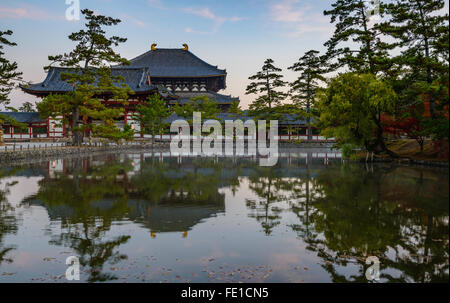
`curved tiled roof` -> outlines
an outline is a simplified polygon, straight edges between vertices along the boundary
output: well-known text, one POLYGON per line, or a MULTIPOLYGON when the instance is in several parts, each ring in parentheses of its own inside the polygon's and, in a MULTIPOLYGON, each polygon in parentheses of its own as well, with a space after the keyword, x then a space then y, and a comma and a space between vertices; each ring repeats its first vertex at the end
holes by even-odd
POLYGON ((176 103, 183 104, 189 102, 191 97, 208 96, 211 100, 215 100, 218 104, 230 104, 235 100, 239 101, 239 98, 235 97, 233 97, 230 95, 225 95, 217 93, 212 91, 198 92, 185 92, 179 91, 181 92, 175 92, 175 95, 179 97, 179 99, 177 100, 173 100, 172 103, 176 103))
MULTIPOLYGON (((253 120, 256 118, 249 115, 248 111, 244 111, 239 115, 231 113, 220 113, 216 116, 217 120, 224 122, 228 120, 231 121, 240 120, 245 121, 249 120, 253 120)), ((300 118, 295 115, 285 114, 284 120, 279 122, 279 125, 287 125, 306 126, 307 124, 306 120, 300 118)), ((177 120, 185 120, 185 118, 179 116, 175 113, 172 113, 169 117, 165 119, 165 123, 171 123, 177 120)))
POLYGON ((132 67, 149 67, 151 77, 202 77, 225 76, 227 71, 219 69, 215 66, 209 64, 199 58, 189 51, 182 49, 160 49, 151 50, 131 60, 130 61, 132 67))
POLYGON ((41 123, 47 121, 45 120, 40 117, 38 112, 0 112, 0 115, 8 116, 9 117, 20 123, 41 123))
MULTIPOLYGON (((31 93, 62 93, 74 90, 73 89, 72 85, 61 79, 61 74, 69 72, 74 69, 59 67, 52 67, 48 72, 46 79, 42 83, 32 84, 28 86, 20 86, 25 91, 31 93)), ((156 86, 147 84, 147 77, 149 74, 148 68, 142 67, 125 67, 123 68, 111 68, 112 74, 114 76, 121 76, 125 79, 125 83, 136 93, 145 92, 152 90, 157 90, 156 86)))

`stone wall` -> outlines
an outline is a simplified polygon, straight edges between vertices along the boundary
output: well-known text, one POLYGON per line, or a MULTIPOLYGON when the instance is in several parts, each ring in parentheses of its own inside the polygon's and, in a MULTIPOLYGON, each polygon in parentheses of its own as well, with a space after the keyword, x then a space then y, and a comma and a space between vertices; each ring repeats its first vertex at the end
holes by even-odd
POLYGON ((122 145, 97 146, 69 147, 65 146, 41 148, 21 150, 17 150, 0 151, 0 163, 9 163, 13 161, 17 161, 37 159, 43 159, 76 155, 89 155, 98 153, 111 152, 137 151, 157 149, 167 149, 169 145, 165 143, 156 143, 152 146, 149 142, 144 144, 122 145))

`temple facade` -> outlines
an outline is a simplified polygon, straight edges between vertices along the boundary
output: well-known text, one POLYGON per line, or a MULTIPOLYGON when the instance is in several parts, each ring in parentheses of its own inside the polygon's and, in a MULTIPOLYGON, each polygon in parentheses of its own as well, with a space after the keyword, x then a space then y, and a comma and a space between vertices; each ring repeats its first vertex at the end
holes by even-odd
MULTIPOLYGON (((117 121, 118 128, 128 124, 136 131, 136 137, 150 137, 140 133, 141 126, 132 119, 137 105, 144 103, 147 98, 155 93, 159 94, 166 101, 169 106, 186 104, 194 97, 207 96, 218 105, 222 112, 217 119, 224 120, 233 119, 231 115, 227 114, 233 102, 240 102, 239 98, 221 94, 220 91, 226 88, 227 72, 202 60, 190 51, 188 45, 184 44, 182 48, 171 49, 165 48, 157 48, 157 44, 152 44, 150 50, 130 60, 130 65, 119 65, 111 67, 112 76, 122 76, 126 83, 135 93, 129 97, 127 105, 110 100, 111 95, 106 92, 98 96, 108 107, 124 107, 124 116, 117 121)), ((24 92, 39 97, 44 97, 50 94, 62 94, 73 90, 73 86, 61 79, 61 74, 71 71, 67 68, 53 67, 48 72, 47 77, 43 82, 21 87, 24 92)), ((279 133, 281 140, 303 139, 307 138, 307 133, 306 121, 292 118, 280 123, 279 133)), ((66 127, 60 127, 51 121, 47 121, 47 132, 40 131, 42 136, 46 134, 52 138, 64 137, 67 133, 66 127)), ((318 140, 324 140, 315 132, 313 139, 318 140)), ((177 118, 174 113, 168 120, 172 121, 177 118)), ((34 137, 32 126, 28 136, 34 137)), ((170 135, 164 137, 170 138, 170 135)))
POLYGON ((130 67, 139 68, 149 68, 150 80, 152 84, 166 89, 177 97, 170 100, 170 104, 184 104, 190 100, 190 98, 200 96, 207 96, 216 102, 223 113, 229 110, 231 103, 235 100, 239 103, 239 98, 221 94, 217 92, 226 88, 226 81, 227 73, 225 69, 220 69, 216 66, 207 63, 189 51, 188 45, 184 44, 184 48, 177 49, 157 48, 154 43, 149 51, 135 58, 130 60, 130 65, 121 67, 126 69, 130 67))

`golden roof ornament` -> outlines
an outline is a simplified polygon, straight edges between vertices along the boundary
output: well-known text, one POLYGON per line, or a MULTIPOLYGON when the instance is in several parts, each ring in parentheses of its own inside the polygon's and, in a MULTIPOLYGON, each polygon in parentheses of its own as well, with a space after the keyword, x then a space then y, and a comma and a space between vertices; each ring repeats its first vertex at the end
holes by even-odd
POLYGON ((154 42, 151 46, 151 50, 153 51, 157 49, 156 48, 157 44, 155 43, 154 42))
POLYGON ((187 51, 189 50, 188 44, 184 43, 186 44, 183 44, 184 50, 187 51))

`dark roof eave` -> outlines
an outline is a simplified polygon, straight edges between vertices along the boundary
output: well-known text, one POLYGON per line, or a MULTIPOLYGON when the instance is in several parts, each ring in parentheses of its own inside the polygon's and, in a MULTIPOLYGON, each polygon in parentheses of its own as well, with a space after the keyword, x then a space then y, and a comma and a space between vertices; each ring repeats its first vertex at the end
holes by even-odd
POLYGON ((209 75, 191 76, 172 76, 154 75, 150 75, 151 78, 207 78, 222 77, 226 77, 226 72, 225 74, 209 75))
MULTIPOLYGON (((43 96, 47 96, 51 94, 61 94, 68 93, 68 91, 42 91, 32 90, 27 88, 21 87, 22 90, 27 93, 33 95, 41 97, 43 96)), ((145 95, 151 93, 158 92, 158 89, 150 89, 152 90, 134 92, 133 94, 130 94, 131 96, 136 95, 145 95)), ((104 94, 96 95, 96 97, 98 97, 106 95, 110 95, 112 93, 106 92, 104 94)), ((174 99, 176 97, 174 96, 170 96, 169 94, 168 98, 174 99)))

